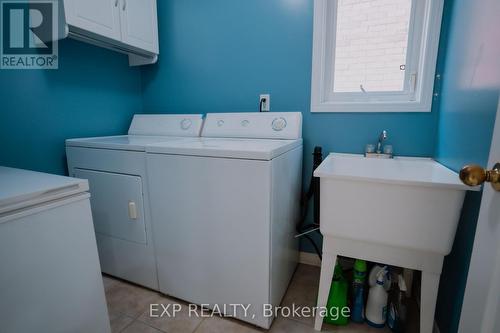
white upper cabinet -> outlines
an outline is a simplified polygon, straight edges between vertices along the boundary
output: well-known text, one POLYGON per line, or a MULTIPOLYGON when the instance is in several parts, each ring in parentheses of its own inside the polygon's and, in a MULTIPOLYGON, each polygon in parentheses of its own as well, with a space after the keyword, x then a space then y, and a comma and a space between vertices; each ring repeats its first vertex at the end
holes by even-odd
POLYGON ((157 29, 158 31, 157 19, 156 0, 122 0, 121 13, 121 37, 123 42, 132 46, 149 51, 156 54, 158 53, 158 38, 157 29))
POLYGON ((120 12, 119 7, 119 0, 65 0, 66 23, 75 28, 79 29, 119 41, 121 40, 120 12))
POLYGON ((156 0, 60 0, 64 7, 65 35, 75 39, 128 54, 130 65, 141 65, 155 63, 159 52, 158 37, 157 6, 156 0))

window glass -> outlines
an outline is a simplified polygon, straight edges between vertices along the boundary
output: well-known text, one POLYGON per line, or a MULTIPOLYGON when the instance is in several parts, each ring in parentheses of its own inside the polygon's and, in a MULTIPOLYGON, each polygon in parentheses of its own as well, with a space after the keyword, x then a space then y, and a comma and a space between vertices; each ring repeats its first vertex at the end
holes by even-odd
POLYGON ((412 0, 338 0, 333 75, 333 93, 404 91, 405 86, 405 71, 412 4, 412 0))

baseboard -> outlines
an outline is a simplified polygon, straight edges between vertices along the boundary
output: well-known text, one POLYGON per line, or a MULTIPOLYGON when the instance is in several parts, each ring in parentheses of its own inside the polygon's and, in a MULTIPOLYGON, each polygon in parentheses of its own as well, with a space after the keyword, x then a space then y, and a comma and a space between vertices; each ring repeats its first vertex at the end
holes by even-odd
POLYGON ((321 261, 316 253, 302 252, 302 250, 299 254, 299 263, 304 264, 321 267, 321 261))

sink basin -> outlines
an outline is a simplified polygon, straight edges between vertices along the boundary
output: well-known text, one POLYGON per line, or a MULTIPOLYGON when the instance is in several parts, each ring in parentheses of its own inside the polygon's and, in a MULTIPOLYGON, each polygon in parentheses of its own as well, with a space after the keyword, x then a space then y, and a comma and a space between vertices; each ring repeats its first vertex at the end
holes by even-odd
POLYGON ((314 177, 320 177, 321 231, 323 235, 368 242, 444 255, 450 254, 465 194, 470 188, 461 183, 458 174, 429 158, 396 157, 392 159, 384 159, 366 158, 362 155, 331 153, 314 172, 314 177))

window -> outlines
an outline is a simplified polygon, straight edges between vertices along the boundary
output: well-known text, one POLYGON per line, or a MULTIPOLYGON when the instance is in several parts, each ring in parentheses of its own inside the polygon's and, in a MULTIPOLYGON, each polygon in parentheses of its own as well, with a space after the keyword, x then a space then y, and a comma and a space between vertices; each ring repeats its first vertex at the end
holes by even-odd
POLYGON ((311 112, 430 112, 431 106, 443 3, 443 0, 314 0, 314 33, 311 107, 311 112))

